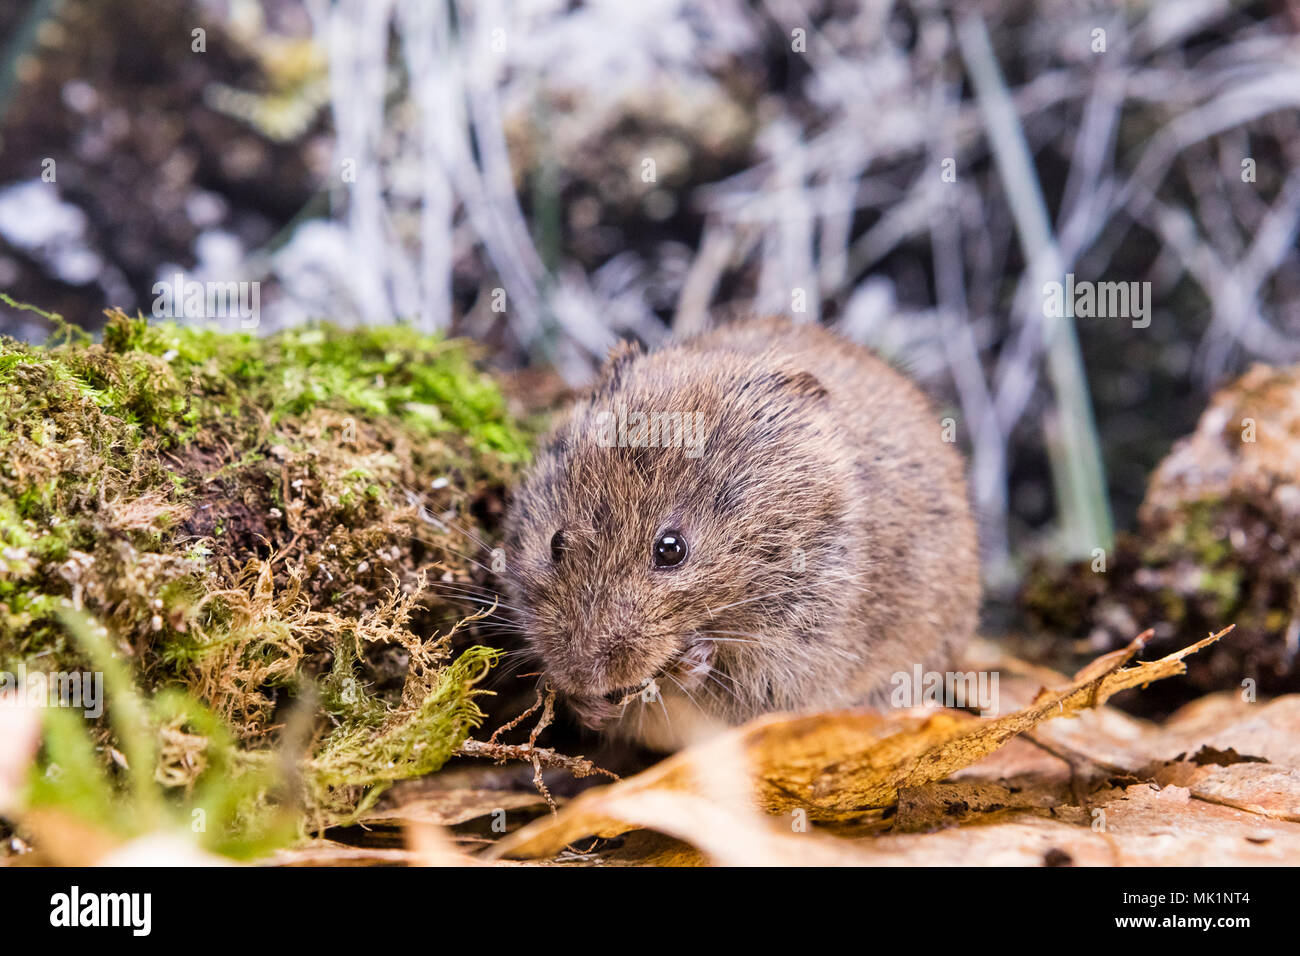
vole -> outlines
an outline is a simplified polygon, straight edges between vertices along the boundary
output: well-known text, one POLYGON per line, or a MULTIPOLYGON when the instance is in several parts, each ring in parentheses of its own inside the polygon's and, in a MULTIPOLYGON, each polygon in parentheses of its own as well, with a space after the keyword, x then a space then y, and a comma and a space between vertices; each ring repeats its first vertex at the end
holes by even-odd
POLYGON ((976 627, 979 597, 976 532, 965 488, 963 462, 919 388, 872 353, 816 325, 771 318, 734 324, 645 353, 633 345, 614 350, 593 387, 558 419, 510 502, 505 534, 506 590, 547 679, 585 724, 658 750, 673 750, 698 737, 769 711, 806 711, 854 705, 888 706, 892 674, 941 668, 976 627))

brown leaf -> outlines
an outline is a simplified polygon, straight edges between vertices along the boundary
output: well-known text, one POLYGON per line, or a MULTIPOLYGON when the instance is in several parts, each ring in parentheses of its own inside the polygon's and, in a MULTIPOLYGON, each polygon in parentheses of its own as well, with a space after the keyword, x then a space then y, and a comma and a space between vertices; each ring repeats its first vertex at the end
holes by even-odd
POLYGON ((419 862, 418 854, 410 849, 372 848, 351 846, 328 840, 314 840, 297 847, 281 850, 262 861, 262 865, 281 867, 413 865, 419 862))
POLYGON ((38 709, 24 706, 14 706, 4 695, 0 695, 0 814, 15 809, 25 783, 29 768, 38 748, 40 729, 40 713, 38 709))
POLYGON ((445 827, 457 825, 500 810, 506 811, 546 805, 545 797, 535 792, 467 789, 427 790, 394 806, 380 806, 363 817, 360 822, 370 824, 428 824, 445 827))
POLYGON ((1185 672, 1184 658, 1222 637, 1226 630, 1159 660, 1124 667, 1141 648, 1141 639, 1085 668, 1076 680, 1060 690, 1043 690, 1029 707, 998 718, 984 719, 953 711, 879 713, 857 710, 795 716, 770 714, 677 754, 632 778, 585 792, 554 817, 539 820, 500 840, 489 856, 551 857, 573 842, 589 835, 610 837, 640 826, 661 828, 714 854, 725 853, 731 842, 714 838, 723 822, 693 798, 706 798, 720 779, 719 768, 734 763, 749 780, 747 799, 766 812, 802 811, 811 820, 849 820, 896 803, 900 789, 939 780, 995 751, 1013 737, 1049 719, 1100 706, 1116 693, 1185 672), (676 801, 664 795, 683 795, 686 801, 676 801))
POLYGON ((923 833, 889 833, 848 840, 861 863, 874 866, 1047 866, 1068 862, 1078 866, 1213 866, 1294 864, 1300 857, 1300 827, 1196 799, 1189 800, 1175 788, 1164 791, 1146 783, 1101 793, 1087 811, 1076 807, 1059 808, 1054 815, 1030 810, 1008 819, 923 833))

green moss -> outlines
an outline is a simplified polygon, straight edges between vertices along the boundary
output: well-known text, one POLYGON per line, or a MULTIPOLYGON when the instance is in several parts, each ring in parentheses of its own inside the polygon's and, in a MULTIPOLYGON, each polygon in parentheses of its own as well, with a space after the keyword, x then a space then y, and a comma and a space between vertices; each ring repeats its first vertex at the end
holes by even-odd
MULTIPOLYGON (((232 387, 267 411, 273 423, 286 416, 301 416, 316 407, 325 406, 396 420, 418 433, 430 435, 454 433, 467 439, 476 450, 496 453, 512 461, 522 461, 528 452, 524 434, 508 420, 500 392, 492 381, 476 372, 466 344, 437 339, 400 324, 347 331, 327 324, 290 329, 268 339, 160 324, 119 316, 105 329, 104 346, 113 353, 165 359, 165 371, 141 357, 128 364, 139 367, 117 372, 113 392, 147 420, 173 422, 182 416, 166 374, 200 383, 219 412, 231 409, 232 387)), ((196 409, 192 417, 200 419, 203 410, 196 409)))
POLYGON ((1199 566, 1215 566, 1232 559, 1232 549, 1223 528, 1223 519, 1227 504, 1213 499, 1199 499, 1186 505, 1178 515, 1178 520, 1171 524, 1161 536, 1148 543, 1144 556, 1148 561, 1155 563, 1181 557, 1191 556, 1199 566))
POLYGON ((285 808, 292 805, 295 828, 349 819, 393 780, 438 768, 478 720, 474 686, 497 656, 492 648, 453 648, 451 635, 464 610, 424 586, 426 568, 445 579, 482 584, 474 551, 495 532, 476 518, 475 502, 498 497, 527 453, 527 432, 509 418, 496 383, 475 368, 472 349, 401 326, 348 330, 319 324, 262 338, 150 322, 113 312, 99 344, 67 331, 63 341, 39 347, 0 338, 0 665, 59 670, 111 667, 109 721, 93 725, 53 710, 45 726, 44 768, 57 764, 62 773, 32 781, 32 805, 59 805, 120 834, 173 825, 198 808, 214 814, 215 832, 203 844, 219 852, 252 853, 281 838, 285 808), (299 757, 302 787, 295 804, 267 774, 282 746, 277 713, 296 698, 317 702, 306 717, 316 743, 299 757), (153 779, 176 735, 196 742, 202 760, 171 771, 161 795, 153 779), (399 649, 409 671, 398 683, 375 665, 387 649, 399 649), (111 765, 109 743, 128 757, 129 775, 111 765), (67 607, 83 607, 91 623, 76 625, 67 607), (454 518, 434 526, 421 519, 429 511, 454 518))
POLYGON ((1212 599, 1214 612, 1227 616, 1237 606, 1242 589, 1244 572, 1241 568, 1229 566, 1220 568, 1206 569, 1202 571, 1199 587, 1202 594, 1207 595, 1212 599))
MULTIPOLYGON (((1300 555, 1300 524, 1273 493, 1270 483, 1261 481, 1255 489, 1240 489, 1229 494, 1190 497, 1164 509, 1137 534, 1120 534, 1108 574, 1090 574, 1087 563, 1061 566, 1043 562, 1033 568, 1020 596, 1032 624, 1044 633, 1086 639, 1095 648, 1098 634, 1108 634, 1115 647, 1132 638, 1132 630, 1150 625, 1169 632, 1191 635, 1215 632, 1232 623, 1233 637, 1190 662, 1182 694, 1165 687, 1170 709, 1197 693, 1235 688, 1248 677, 1262 693, 1290 693, 1300 688, 1300 672, 1290 648, 1289 630, 1300 608, 1295 585, 1295 567, 1300 555)), ((1073 665, 1053 661, 1062 670, 1073 665)))
POLYGON ((394 721, 371 695, 358 694, 355 703, 345 709, 348 714, 359 712, 361 718, 346 722, 326 741, 310 764, 309 782, 316 790, 312 803, 322 807, 341 802, 352 808, 354 815, 369 807, 391 783, 431 772, 442 766, 482 717, 467 688, 472 688, 498 659, 497 650, 477 646, 462 654, 444 670, 415 708, 394 721))

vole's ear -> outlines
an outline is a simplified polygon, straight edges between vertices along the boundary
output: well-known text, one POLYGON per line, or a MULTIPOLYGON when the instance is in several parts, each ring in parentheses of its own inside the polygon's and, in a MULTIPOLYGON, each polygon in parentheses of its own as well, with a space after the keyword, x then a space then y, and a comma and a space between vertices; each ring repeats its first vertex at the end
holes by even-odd
POLYGON ((784 386, 787 390, 800 397, 818 401, 825 399, 829 394, 818 378, 808 371, 799 371, 791 374, 785 379, 784 386))
POLYGON ((761 394, 775 395, 779 394, 815 402, 825 400, 829 393, 816 376, 806 370, 790 369, 766 373, 742 387, 742 391, 752 388, 761 394))
POLYGON ((616 388, 622 375, 630 364, 643 353, 640 344, 637 340, 621 340, 609 353, 597 377, 592 389, 593 394, 597 394, 609 392, 616 388))

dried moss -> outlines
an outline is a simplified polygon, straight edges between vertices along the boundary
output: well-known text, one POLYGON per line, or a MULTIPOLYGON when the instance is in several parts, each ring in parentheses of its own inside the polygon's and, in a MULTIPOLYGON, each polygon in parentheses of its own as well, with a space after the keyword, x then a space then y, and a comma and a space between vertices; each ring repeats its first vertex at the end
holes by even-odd
MULTIPOLYGON (((224 846, 260 847, 252 821, 288 799, 256 775, 278 764, 271 755, 287 745, 278 730, 300 696, 319 702, 309 717, 296 802, 303 821, 318 825, 347 818, 393 780, 437 769, 478 720, 474 686, 497 656, 491 648, 459 648, 451 637, 464 605, 444 600, 425 581, 475 583, 506 483, 526 455, 526 435, 508 416, 496 384, 476 369, 468 347, 398 326, 349 331, 321 324, 263 337, 157 324, 113 312, 99 344, 75 338, 40 348, 0 338, 0 666, 57 671, 85 668, 94 656, 69 627, 66 608, 82 609, 111 632, 118 659, 131 662, 109 702, 110 718, 132 707, 128 685, 144 687, 150 739, 180 741, 190 756, 167 763, 167 746, 156 746, 146 759, 170 790, 199 793, 212 769, 257 783, 220 802, 224 846)), ((77 767, 77 786, 34 785, 33 800, 69 802, 100 822, 122 824, 103 803, 101 782, 120 792, 126 776, 107 759, 127 735, 112 721, 94 726, 98 784, 67 712, 50 710, 44 760, 77 767)))

